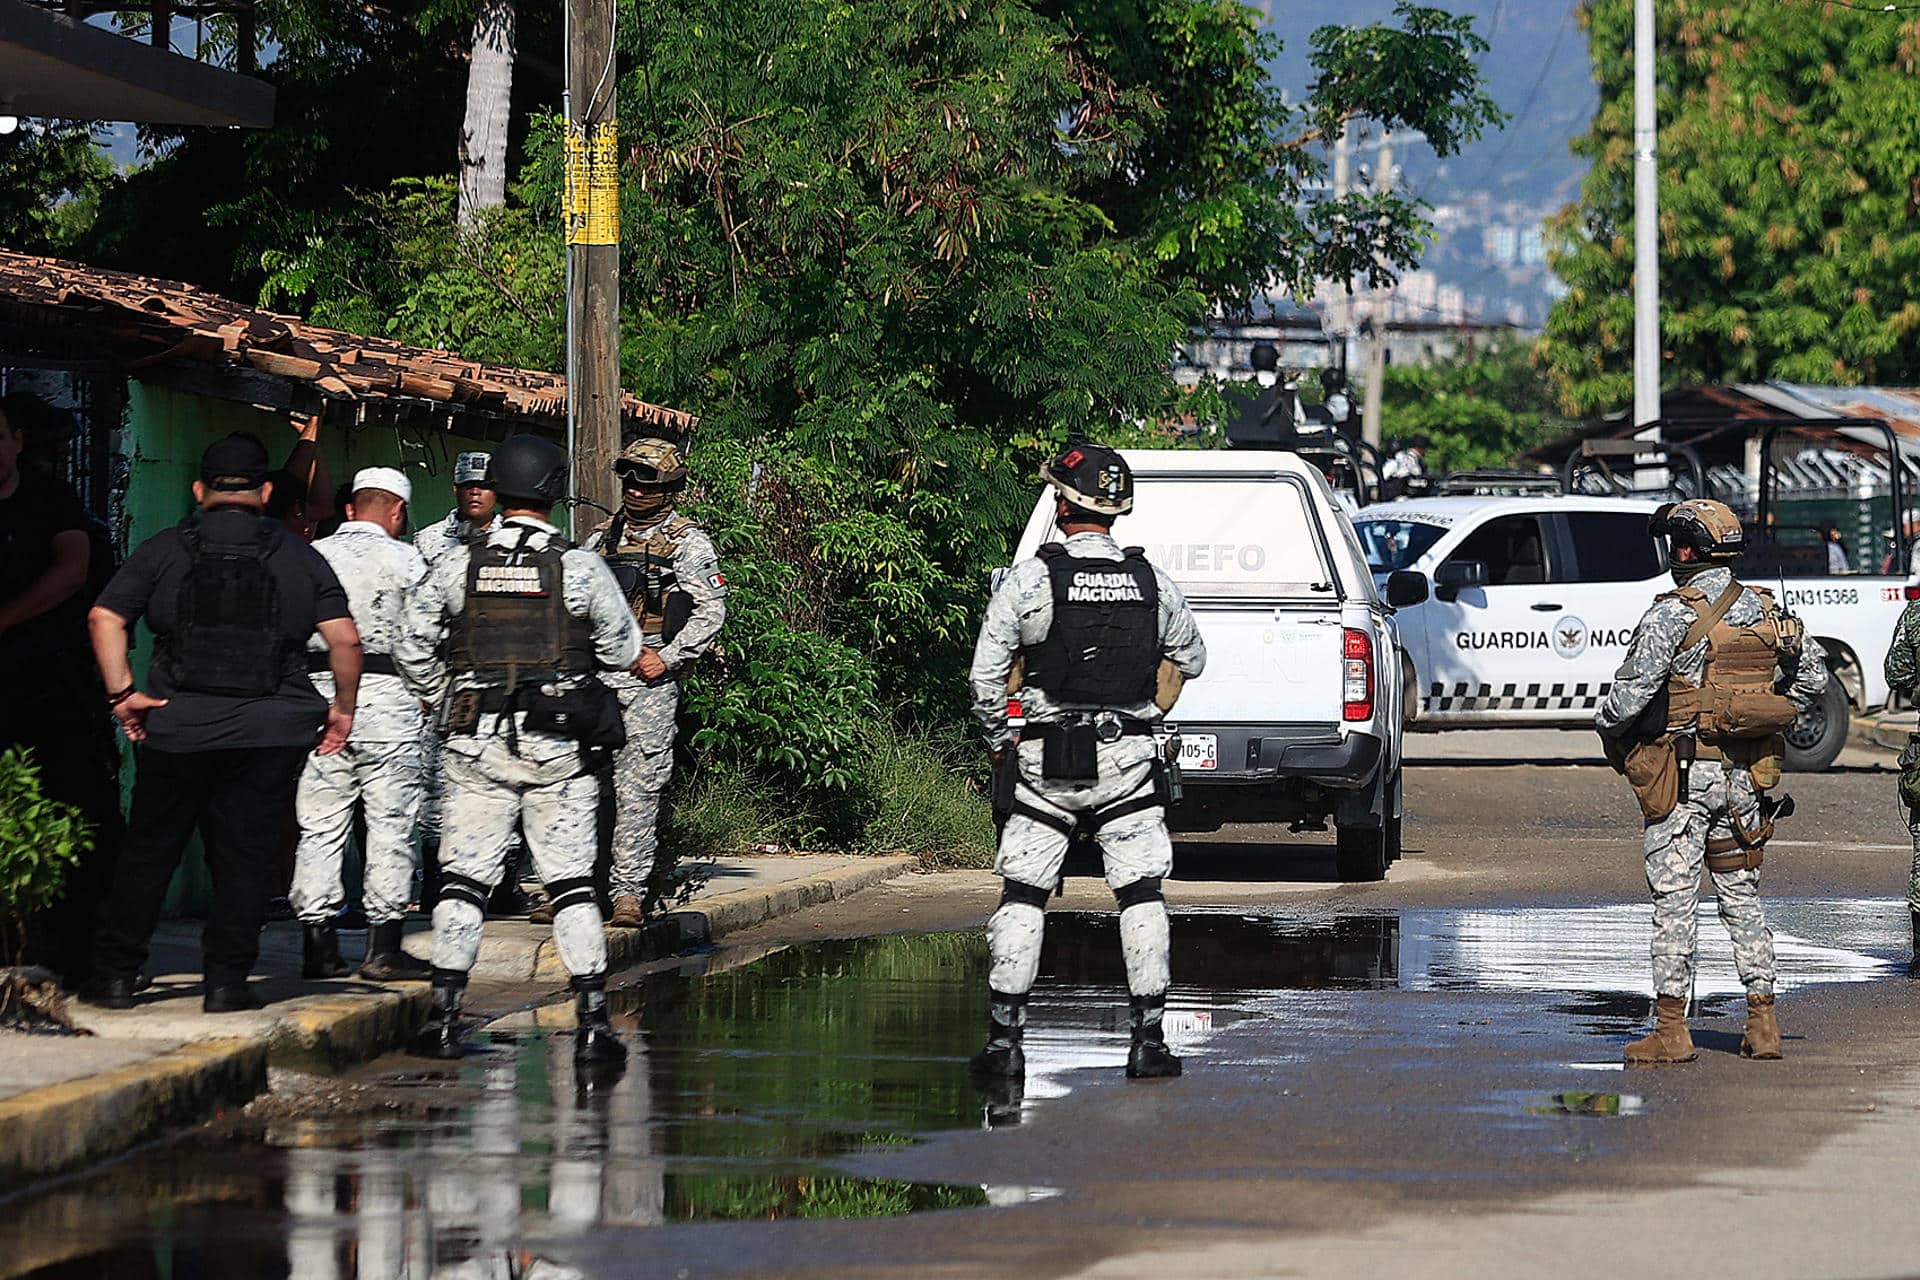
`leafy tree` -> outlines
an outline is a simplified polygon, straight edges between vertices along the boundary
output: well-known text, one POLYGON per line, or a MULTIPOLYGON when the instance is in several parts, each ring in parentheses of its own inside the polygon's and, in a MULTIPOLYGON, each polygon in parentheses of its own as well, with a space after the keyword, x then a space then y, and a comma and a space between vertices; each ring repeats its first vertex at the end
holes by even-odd
POLYGON ((44 795, 39 770, 26 747, 16 747, 0 753, 0 959, 11 956, 16 964, 24 948, 28 917, 52 904, 64 884, 67 875, 93 843, 90 828, 75 807, 44 795))
POLYGON ((1571 424, 1558 415, 1554 391, 1544 374, 1533 363, 1528 345, 1509 340, 1479 352, 1419 367, 1389 366, 1383 390, 1383 424, 1387 436, 1403 440, 1422 434, 1431 441, 1425 459, 1429 471, 1507 467, 1517 455, 1568 429, 1571 424))
MULTIPOLYGON (((1911 74, 1920 28, 1902 15, 1800 0, 1748 7, 1701 0, 1664 0, 1659 7, 1660 261, 1665 384, 1786 378, 1820 383, 1909 382, 1920 376, 1920 302, 1920 82, 1911 74)), ((1552 222, 1553 262, 1569 289, 1550 317, 1543 355, 1569 412, 1593 413, 1630 404, 1632 328, 1632 7, 1628 0, 1592 0, 1581 8, 1602 93, 1591 131, 1574 148, 1593 163, 1580 200, 1552 222)))
POLYGON ((67 252, 94 217, 99 196, 113 178, 113 165, 95 145, 90 126, 64 121, 27 122, 12 134, 0 136, 0 244, 17 251, 58 255, 67 252))

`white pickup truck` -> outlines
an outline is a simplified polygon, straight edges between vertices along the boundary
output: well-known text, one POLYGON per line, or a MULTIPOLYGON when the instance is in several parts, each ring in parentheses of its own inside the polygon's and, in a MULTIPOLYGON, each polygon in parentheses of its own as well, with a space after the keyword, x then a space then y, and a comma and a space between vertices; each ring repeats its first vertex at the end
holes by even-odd
MULTIPOLYGON (((1337 825, 1337 866, 1343 880, 1379 879, 1401 851, 1401 656, 1390 610, 1380 597, 1349 519, 1318 470, 1288 452, 1166 450, 1124 452, 1136 481, 1136 510, 1118 521, 1113 534, 1123 546, 1137 545, 1184 590, 1209 650, 1205 674, 1186 686, 1167 721, 1179 736, 1185 797, 1171 816, 1176 828, 1215 830, 1225 821, 1288 821, 1298 829, 1323 830, 1329 818, 1337 825)), ((1051 491, 1043 492, 1017 546, 1020 559, 1057 537, 1051 491)))
MULTIPOLYGON (((1673 587, 1661 551, 1646 530, 1655 501, 1540 493, 1524 497, 1443 497, 1369 506, 1355 518, 1356 529, 1382 591, 1400 603, 1404 698, 1412 727, 1423 730, 1520 726, 1590 728, 1636 625, 1656 594, 1673 587)), ((1830 766, 1846 740, 1849 711, 1879 707, 1887 701, 1882 661, 1909 592, 1904 577, 1847 574, 1817 578, 1748 577, 1752 585, 1768 587, 1819 637, 1836 680, 1788 733, 1787 767, 1815 771, 1830 766)))

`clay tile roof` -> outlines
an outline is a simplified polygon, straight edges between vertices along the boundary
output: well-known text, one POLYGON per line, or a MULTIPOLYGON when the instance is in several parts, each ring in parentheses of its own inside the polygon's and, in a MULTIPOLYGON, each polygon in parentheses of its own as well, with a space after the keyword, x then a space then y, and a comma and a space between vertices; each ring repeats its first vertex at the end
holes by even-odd
MULTIPOLYGON (((525 416, 555 422, 565 419, 566 380, 560 375, 468 360, 453 353, 330 329, 244 305, 190 285, 97 268, 73 262, 0 250, 0 300, 27 306, 90 314, 107 334, 117 356, 131 371, 177 361, 255 369, 271 376, 308 382, 326 396, 349 400, 383 397, 447 403, 505 416, 525 416)), ((698 426, 696 416, 624 395, 622 421, 627 431, 684 436, 698 426)))

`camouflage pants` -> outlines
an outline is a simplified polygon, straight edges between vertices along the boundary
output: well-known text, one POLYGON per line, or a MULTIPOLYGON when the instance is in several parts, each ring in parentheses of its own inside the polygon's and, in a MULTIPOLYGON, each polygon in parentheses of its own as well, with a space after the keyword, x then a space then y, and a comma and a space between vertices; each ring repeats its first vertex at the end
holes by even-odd
MULTIPOLYGON (((1759 824, 1758 800, 1746 769, 1728 769, 1716 761, 1699 761, 1691 767, 1686 794, 1667 819, 1645 825, 1644 840, 1647 879, 1654 898, 1654 926, 1651 949, 1654 986, 1659 996, 1684 997, 1691 996, 1697 948, 1697 903, 1707 840, 1732 836, 1729 812, 1737 813, 1744 828, 1751 830, 1759 824)), ((1731 937, 1736 967, 1742 982, 1750 994, 1772 994, 1776 977, 1773 941, 1758 894, 1759 871, 1710 872, 1717 899, 1719 914, 1731 937)))
POLYGON ((504 736, 451 736, 446 742, 445 769, 446 787, 440 862, 443 884, 434 912, 433 964, 437 968, 469 972, 478 956, 487 896, 500 880, 517 823, 526 837, 537 875, 546 883, 554 909, 553 937, 563 963, 572 975, 595 975, 606 971, 607 953, 602 917, 591 886, 596 850, 598 779, 582 770, 579 746, 570 740, 522 731, 516 756, 504 736))
POLYGON ((437 840, 441 832, 441 811, 444 788, 444 740, 438 731, 429 731, 423 739, 422 772, 423 784, 419 818, 419 827, 423 838, 437 840))
POLYGON ((1914 850, 1914 857, 1911 865, 1907 899, 1911 912, 1920 913, 1920 810, 1910 809, 1908 813, 1908 823, 1914 850))
POLYGON ((631 676, 610 676, 605 679, 620 700, 628 740, 613 761, 614 821, 609 885, 612 896, 644 897, 658 849, 658 825, 662 796, 671 778, 679 687, 673 679, 651 686, 631 676))
POLYGON ((305 924, 323 924, 335 916, 343 901, 342 864, 357 802, 365 808, 366 832, 363 905, 368 921, 378 924, 403 919, 410 896, 414 866, 413 831, 423 792, 422 744, 418 741, 351 743, 334 756, 309 755, 298 785, 295 812, 300 831, 290 897, 295 914, 305 924))
MULTIPOLYGON (((1152 737, 1138 736, 1099 746, 1099 780, 1084 784, 1046 780, 1041 775, 1042 745, 1033 740, 1019 745, 1017 800, 1064 822, 1151 794, 1156 746, 1152 737)), ((1172 848, 1163 808, 1157 805, 1107 822, 1096 833, 1107 881, 1117 893, 1140 882, 1164 878, 1172 869, 1172 848)), ((1004 901, 989 920, 990 985, 994 991, 1018 995, 1030 990, 1037 975, 1044 930, 1044 909, 1029 902, 1004 901)), ((1001 834, 995 872, 1015 884, 1048 890, 1058 881, 1069 843, 1069 834, 1052 825, 1016 812, 1009 817, 1001 834)), ((1121 946, 1133 995, 1163 994, 1169 985, 1169 928, 1165 902, 1156 894, 1124 908, 1120 917, 1121 946)))

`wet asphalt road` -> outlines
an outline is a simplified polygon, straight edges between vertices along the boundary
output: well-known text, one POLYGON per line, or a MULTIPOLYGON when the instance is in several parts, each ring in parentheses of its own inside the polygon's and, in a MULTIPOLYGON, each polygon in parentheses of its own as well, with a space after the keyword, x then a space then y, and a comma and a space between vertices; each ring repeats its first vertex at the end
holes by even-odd
POLYGON ((984 873, 922 875, 734 938, 727 949, 627 983, 620 1003, 639 1052, 624 1079, 582 1094, 546 1033, 510 1022, 457 1071, 388 1058, 347 1081, 348 1102, 316 1115, 230 1123, 8 1208, 0 1227, 0 1271, 67 1275, 1218 1276, 1398 1274, 1618 1276, 1688 1271, 1777 1276, 1912 1274, 1919 1256, 1920 984, 1905 980, 1907 841, 1882 758, 1848 754, 1835 772, 1789 780, 1801 808, 1769 854, 1764 880, 1781 956, 1787 1062, 1760 1065, 1737 1057, 1741 1007, 1722 928, 1705 908, 1698 1064, 1626 1073, 1617 1057, 1646 1007, 1646 914, 1632 799, 1579 735, 1511 733, 1411 738, 1406 856, 1381 885, 1334 884, 1327 837, 1245 828, 1181 844, 1174 884, 1176 991, 1169 1023, 1189 1070, 1179 1082, 1125 1082, 1123 981, 1104 887, 1076 878, 1053 910, 1023 1097, 980 1095, 960 1066, 979 1036, 985 917, 997 890, 984 873))

